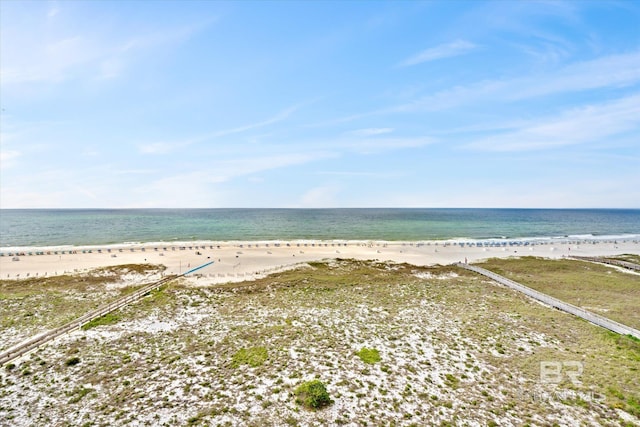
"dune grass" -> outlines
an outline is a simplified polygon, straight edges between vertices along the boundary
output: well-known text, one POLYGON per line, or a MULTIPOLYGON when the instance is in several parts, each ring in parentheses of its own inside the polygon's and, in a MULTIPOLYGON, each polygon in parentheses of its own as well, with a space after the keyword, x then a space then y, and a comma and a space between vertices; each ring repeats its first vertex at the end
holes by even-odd
MULTIPOLYGON (((450 266, 424 267, 337 259, 278 274, 257 281, 204 288, 173 285, 120 311, 120 322, 76 332, 34 352, 11 369, 0 370, 0 418, 10 423, 57 425, 72 424, 223 425, 272 426, 287 425, 465 425, 563 425, 571 423, 625 425, 616 409, 633 418, 640 398, 640 347, 637 341, 613 334, 559 311, 548 308, 473 273, 450 266), (540 362, 564 363, 580 362, 584 368, 577 386, 564 374, 558 384, 541 382, 540 362), (303 410, 305 393, 297 393, 301 384, 320 380, 333 405, 313 411, 303 410), (364 348, 377 350, 383 360, 368 365, 353 355, 364 348), (253 352, 261 356, 262 363, 248 364, 253 352), (34 412, 32 402, 46 402, 34 412), (544 394, 557 390, 565 392, 562 396, 544 394), (67 365, 69 358, 77 358, 80 363, 67 365)), ((580 273, 583 264, 570 264, 566 268, 580 273)))
POLYGON ((366 347, 361 348, 356 354, 364 363, 370 364, 374 364, 381 361, 380 352, 376 349, 368 348, 366 347))
POLYGON ((567 259, 555 260, 529 257, 503 259, 491 259, 477 265, 559 299, 594 312, 631 327, 640 329, 640 292, 640 275, 621 271, 615 267, 583 261, 567 259))
POLYGON ((145 278, 164 271, 164 266, 142 265, 126 265, 102 268, 79 273, 45 277, 34 277, 18 280, 0 280, 0 351, 44 330, 55 328, 123 295, 133 292, 145 282, 145 278), (122 282, 126 278, 137 277, 129 284, 109 288, 109 285, 122 282))

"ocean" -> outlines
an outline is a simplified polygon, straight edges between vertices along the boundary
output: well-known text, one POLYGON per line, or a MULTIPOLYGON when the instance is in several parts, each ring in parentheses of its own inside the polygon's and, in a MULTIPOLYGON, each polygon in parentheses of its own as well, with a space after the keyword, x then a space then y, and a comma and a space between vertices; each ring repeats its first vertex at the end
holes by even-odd
POLYGON ((54 210, 42 209, 25 210, 3 209, 0 213, 0 247, 58 246, 63 245, 103 245, 136 242, 240 241, 287 240, 367 240, 412 241, 462 239, 484 240, 491 239, 620 238, 640 238, 640 210, 636 209, 115 209, 59 209, 54 210))

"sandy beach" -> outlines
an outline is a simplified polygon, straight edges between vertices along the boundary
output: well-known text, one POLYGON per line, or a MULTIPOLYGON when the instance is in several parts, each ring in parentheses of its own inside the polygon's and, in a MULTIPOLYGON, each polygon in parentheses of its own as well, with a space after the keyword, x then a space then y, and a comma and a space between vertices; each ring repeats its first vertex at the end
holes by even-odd
POLYGON ((166 266, 166 274, 179 274, 212 261, 211 265, 189 275, 192 281, 200 285, 249 280, 277 271, 294 267, 298 264, 325 259, 348 258, 423 265, 448 264, 467 261, 472 262, 493 257, 536 256, 551 258, 559 258, 571 255, 584 256, 609 256, 627 253, 640 255, 640 240, 630 240, 496 241, 439 241, 417 242, 355 241, 309 241, 213 242, 209 241, 189 242, 130 244, 103 246, 20 248, 3 249, 0 258, 0 274, 3 279, 10 279, 47 276, 78 272, 99 267, 127 264, 161 264, 166 266))

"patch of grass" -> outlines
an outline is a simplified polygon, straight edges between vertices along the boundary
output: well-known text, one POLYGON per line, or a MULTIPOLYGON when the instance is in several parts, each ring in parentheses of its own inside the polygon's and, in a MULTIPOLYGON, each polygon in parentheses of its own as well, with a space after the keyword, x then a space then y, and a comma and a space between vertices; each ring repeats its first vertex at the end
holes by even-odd
POLYGON ((109 325, 114 324, 120 321, 120 316, 114 313, 108 313, 85 324, 80 328, 83 330, 87 330, 99 326, 109 325))
POLYGON ((636 417, 640 418, 640 397, 631 397, 626 400, 626 405, 627 403, 625 410, 636 417))
POLYGON ((548 259, 533 257, 503 259, 490 259, 478 265, 489 270, 566 302, 579 306, 634 328, 640 328, 640 311, 636 309, 640 304, 640 276, 622 272, 610 266, 583 261, 567 259, 548 259))
POLYGON ((165 270, 166 266, 162 265, 144 264, 121 264, 123 265, 109 266, 95 269, 91 272, 95 275, 112 276, 120 276, 134 273, 144 275, 154 274, 165 270))
POLYGON ((318 379, 306 382, 301 384, 295 389, 294 394, 296 397, 296 403, 304 406, 309 409, 317 410, 327 406, 333 403, 326 389, 326 386, 318 379))
POLYGON ((455 375, 451 374, 445 374, 445 384, 454 389, 458 388, 460 381, 455 375))
POLYGON ((373 348, 368 348, 364 347, 355 354, 365 363, 370 364, 374 364, 381 361, 380 353, 377 349, 373 348))
POLYGON ((237 368, 238 367, 245 364, 252 367, 256 367, 260 366, 267 360, 268 356, 268 352, 266 348, 261 346, 256 347, 246 348, 239 349, 233 356, 232 359, 232 366, 237 368))
POLYGON ((68 403, 72 404, 77 403, 85 397, 85 396, 94 391, 94 389, 90 388, 80 387, 82 388, 76 388, 67 395, 71 397, 68 402, 68 403))

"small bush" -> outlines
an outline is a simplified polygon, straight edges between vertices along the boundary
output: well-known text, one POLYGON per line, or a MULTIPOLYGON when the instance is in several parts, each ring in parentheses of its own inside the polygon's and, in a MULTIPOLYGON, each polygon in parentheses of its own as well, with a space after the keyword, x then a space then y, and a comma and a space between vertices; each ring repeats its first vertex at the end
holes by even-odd
POLYGON ((66 359, 65 365, 68 366, 72 366, 76 365, 80 363, 80 358, 78 357, 73 357, 67 360, 66 359))
POLYGON ((369 364, 373 364, 381 361, 380 353, 377 349, 364 347, 355 354, 365 363, 369 364))
POLYGON ((268 357, 268 353, 266 347, 252 347, 247 349, 243 348, 234 354, 232 358, 232 363, 233 367, 238 367, 244 364, 246 364, 252 367, 256 367, 260 366, 265 362, 268 357))
POLYGON ((328 393, 324 384, 319 380, 311 380, 313 381, 304 382, 295 389, 294 393, 296 397, 296 403, 300 404, 310 409, 314 409, 315 410, 320 409, 333 403, 328 393))

